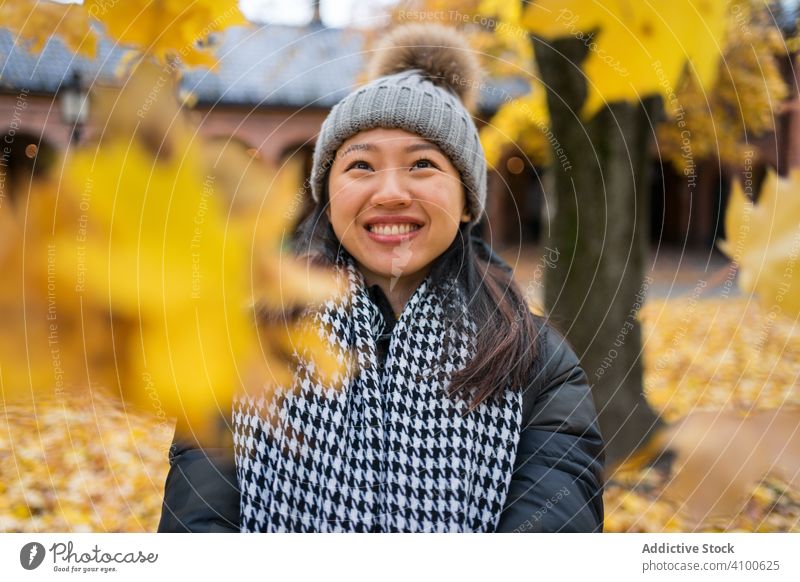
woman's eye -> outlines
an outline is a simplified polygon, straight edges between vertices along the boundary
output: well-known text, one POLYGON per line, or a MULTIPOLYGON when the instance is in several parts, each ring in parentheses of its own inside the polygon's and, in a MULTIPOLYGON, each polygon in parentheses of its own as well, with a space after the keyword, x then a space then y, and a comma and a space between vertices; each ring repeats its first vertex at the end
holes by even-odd
POLYGON ((356 160, 350 164, 347 168, 347 170, 355 169, 362 170, 369 170, 371 169, 370 165, 366 162, 362 160, 356 160))
POLYGON ((437 168, 436 164, 434 164, 431 160, 427 159, 420 159, 415 162, 412 167, 422 169, 437 168))

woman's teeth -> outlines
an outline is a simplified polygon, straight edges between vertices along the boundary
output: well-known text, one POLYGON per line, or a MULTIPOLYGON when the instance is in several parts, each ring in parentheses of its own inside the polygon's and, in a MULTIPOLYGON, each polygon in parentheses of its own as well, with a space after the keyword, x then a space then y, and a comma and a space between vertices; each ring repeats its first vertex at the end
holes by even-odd
POLYGON ((403 224, 373 224, 368 227, 371 232, 380 235, 400 235, 407 234, 420 228, 418 225, 405 223, 403 224))

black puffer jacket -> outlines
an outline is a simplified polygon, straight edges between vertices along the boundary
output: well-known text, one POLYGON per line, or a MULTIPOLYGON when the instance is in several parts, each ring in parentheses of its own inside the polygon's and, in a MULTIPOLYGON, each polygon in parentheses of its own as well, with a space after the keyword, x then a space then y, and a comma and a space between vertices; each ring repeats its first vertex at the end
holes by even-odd
MULTIPOLYGON (((496 532, 602 532, 603 514, 602 490, 603 444, 597 422, 595 408, 586 377, 574 352, 557 332, 544 324, 541 335, 541 353, 545 363, 540 376, 523 394, 523 428, 520 435, 514 471, 505 505, 496 532)), ((183 440, 177 435, 170 453, 170 468, 166 482, 162 516, 158 532, 239 532, 239 493, 232 448, 202 449, 183 440)))

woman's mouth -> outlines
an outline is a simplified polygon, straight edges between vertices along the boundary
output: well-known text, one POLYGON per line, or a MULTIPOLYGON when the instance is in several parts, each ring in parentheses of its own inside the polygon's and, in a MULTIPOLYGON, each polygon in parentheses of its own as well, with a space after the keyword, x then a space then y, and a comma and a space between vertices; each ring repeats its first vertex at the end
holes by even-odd
POLYGON ((392 243, 397 243, 409 240, 417 235, 422 226, 417 224, 409 223, 374 223, 366 226, 369 237, 377 242, 392 243))

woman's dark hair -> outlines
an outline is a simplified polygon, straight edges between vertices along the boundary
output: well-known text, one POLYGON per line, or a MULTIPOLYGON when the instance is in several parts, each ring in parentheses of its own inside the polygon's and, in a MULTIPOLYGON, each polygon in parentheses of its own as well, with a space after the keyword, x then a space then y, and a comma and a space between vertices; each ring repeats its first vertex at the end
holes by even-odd
MULTIPOLYGON (((537 389, 533 384, 539 380, 541 366, 539 333, 540 319, 532 314, 519 287, 513 279, 510 267, 497 257, 483 240, 473 235, 474 224, 461 223, 458 234, 448 249, 436 259, 429 272, 431 280, 446 286, 450 283, 458 286, 468 303, 467 308, 477 331, 474 347, 477 356, 450 377, 450 394, 465 397, 471 410, 485 400, 497 398, 509 387, 519 389, 537 389)), ((296 251, 318 265, 338 266, 348 254, 337 238, 325 210, 328 197, 323 195, 323 200, 298 226, 294 239, 296 251)), ((448 317, 455 319, 460 316, 460 310, 449 309, 448 317)), ((448 346, 446 342, 443 348, 443 357, 447 355, 448 346)))

